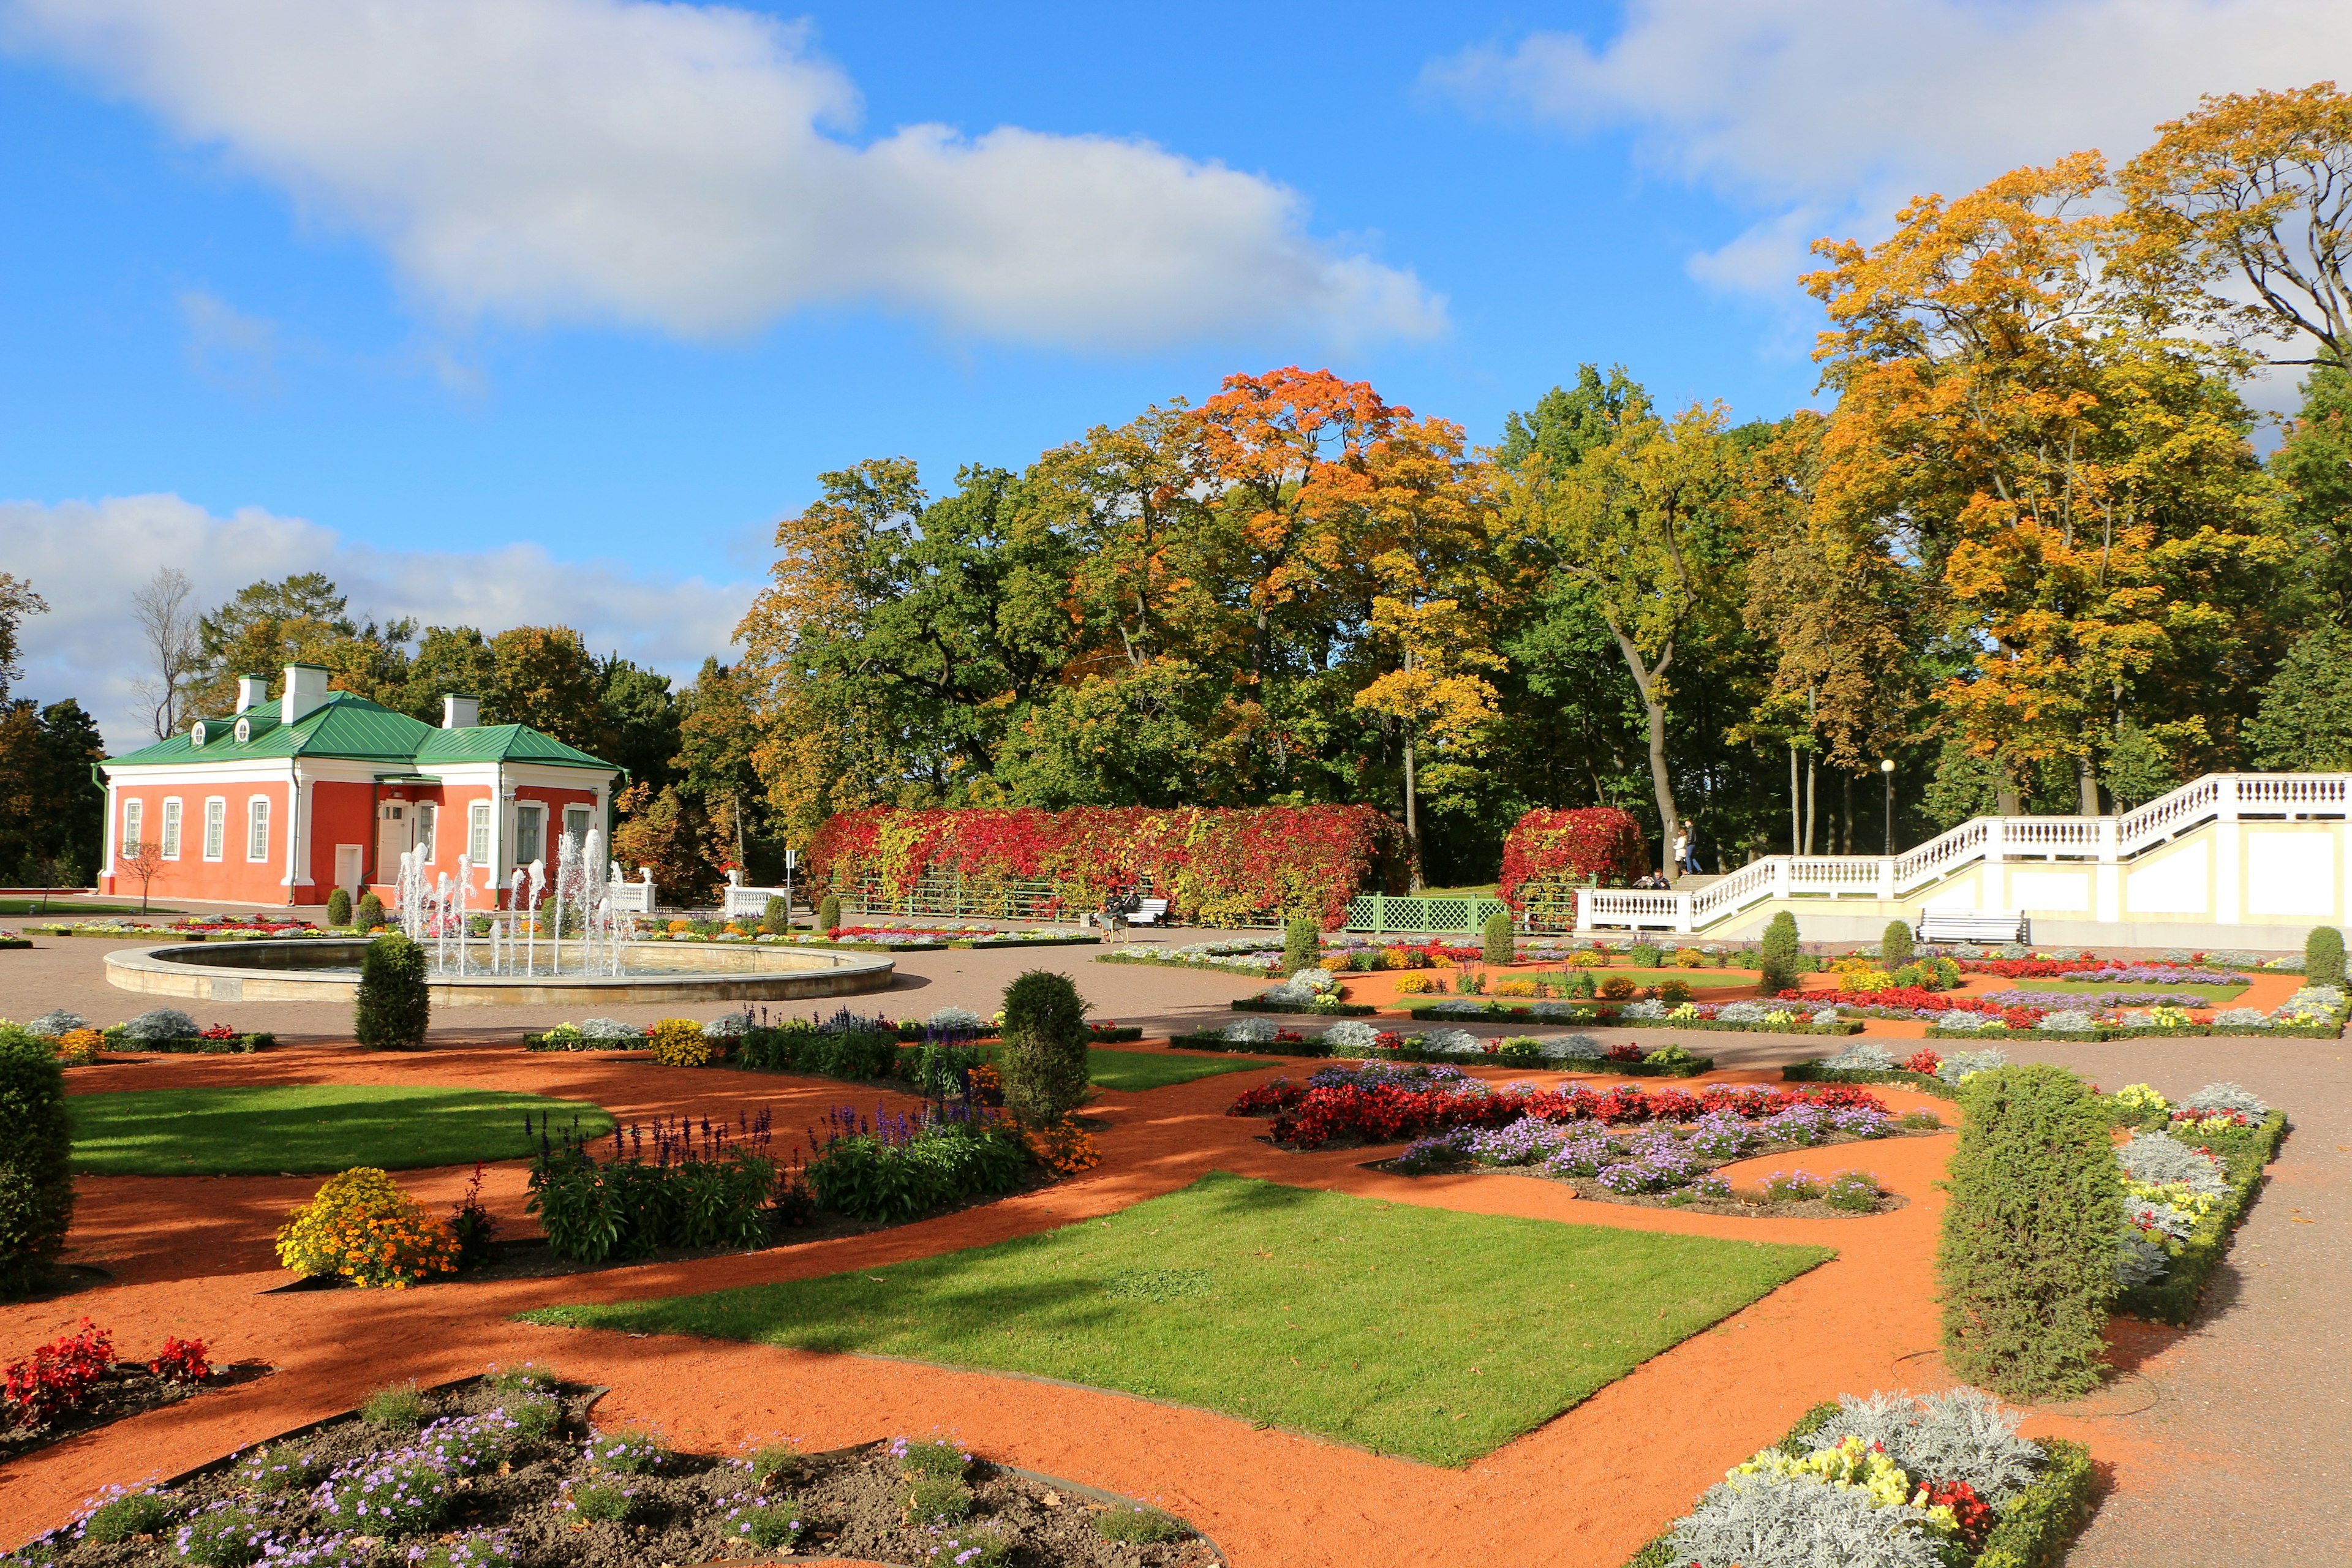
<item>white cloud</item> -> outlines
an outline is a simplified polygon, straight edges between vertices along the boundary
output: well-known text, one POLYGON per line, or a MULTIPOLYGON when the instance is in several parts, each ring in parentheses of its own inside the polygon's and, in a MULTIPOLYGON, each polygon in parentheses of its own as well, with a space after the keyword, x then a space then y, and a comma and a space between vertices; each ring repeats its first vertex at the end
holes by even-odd
POLYGON ((1721 289, 1786 297, 1816 236, 1883 237, 1902 201, 1928 190, 1955 195, 2009 168, 2095 147, 2119 163, 2149 142, 2156 123, 2192 110, 2200 95, 2352 79, 2352 7, 2338 0, 2071 0, 1990 4, 1980 0, 1631 0, 1619 32, 1604 41, 1568 33, 1534 33, 1511 49, 1475 48, 1429 68, 1427 84, 1466 103, 1578 130, 1632 127, 1650 163, 1769 214, 1722 248, 1692 258, 1693 275, 1721 289))
POLYGON ((16 47, 69 62, 194 141, 221 146, 233 164, 287 189, 317 217, 358 227, 384 247, 411 284, 445 310, 521 320, 621 321, 694 337, 744 332, 804 306, 861 302, 930 315, 954 332, 1073 348, 1132 348, 1189 337, 1304 331, 1334 341, 1433 334, 1444 308, 1412 275, 1307 234, 1301 196, 1277 183, 1134 141, 1000 128, 971 138, 936 123, 908 126, 863 145, 843 135, 858 110, 854 84, 813 52, 806 30, 725 6, 603 0, 0 0, 16 47))
POLYGON ((727 657, 732 632, 761 584, 650 577, 615 562, 561 562, 532 542, 473 552, 389 551, 349 540, 321 524, 248 508, 224 518, 172 494, 58 502, 0 501, 0 559, 33 584, 51 608, 21 625, 25 673, 14 694, 47 701, 73 696, 98 719, 112 746, 140 742, 146 721, 133 692, 142 672, 134 636, 127 635, 129 595, 165 565, 188 574, 199 606, 215 606, 253 581, 318 570, 336 581, 355 615, 480 627, 490 633, 525 623, 572 625, 597 654, 615 651, 683 681, 709 656, 727 657))

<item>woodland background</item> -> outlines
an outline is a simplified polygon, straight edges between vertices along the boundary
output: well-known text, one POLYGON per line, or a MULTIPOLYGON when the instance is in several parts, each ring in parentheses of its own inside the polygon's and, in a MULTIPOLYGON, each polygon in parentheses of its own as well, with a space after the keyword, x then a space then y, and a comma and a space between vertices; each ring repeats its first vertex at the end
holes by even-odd
MULTIPOLYGON (((1179 398, 1083 433, 1018 469, 969 465, 945 482, 887 456, 820 476, 820 499, 778 525, 771 584, 732 637, 743 652, 681 689, 554 626, 499 632, 365 620, 321 577, 260 583, 199 616, 166 570, 125 616, 153 646, 156 732, 227 710, 236 675, 301 659, 328 666, 332 684, 432 721, 446 690, 480 693, 485 722, 525 721, 629 769, 615 849, 684 900, 738 864, 761 883, 831 815, 870 806, 1202 806, 1369 803, 1402 823, 1432 884, 1491 884, 1506 832, 1529 808, 1613 805, 1636 814, 1654 847, 1688 821, 1709 870, 1776 850, 1875 853, 1990 810, 2074 814, 2126 809, 2207 770, 2352 768, 2352 385, 2345 267, 2352 247, 2352 101, 2326 82, 2297 91, 2207 100, 2121 170, 2085 152, 1904 209, 1886 240, 1818 244, 1822 409, 1744 423, 1717 403, 1661 408, 1626 369, 1583 365, 1510 418, 1491 446, 1325 370, 1234 375, 1196 405, 1179 398), (2246 399, 2257 376, 2299 378, 2301 410, 2266 431, 2246 399), (1884 816, 1881 760, 1895 761, 1895 820, 1884 816)), ((95 866, 97 729, 75 703, 6 701, 18 622, 42 609, 36 585, 0 574, 0 879, 76 882, 95 866)))

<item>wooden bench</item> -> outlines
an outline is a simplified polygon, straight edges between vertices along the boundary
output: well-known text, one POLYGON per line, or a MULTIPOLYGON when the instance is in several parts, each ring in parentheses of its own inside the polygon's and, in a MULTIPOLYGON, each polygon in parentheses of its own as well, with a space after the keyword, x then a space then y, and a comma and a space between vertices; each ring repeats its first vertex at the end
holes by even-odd
POLYGON ((1927 943, 1955 942, 1986 944, 2027 943, 2030 940, 2028 921, 2021 912, 2013 910, 1966 910, 1923 909, 1916 924, 1917 939, 1927 943))

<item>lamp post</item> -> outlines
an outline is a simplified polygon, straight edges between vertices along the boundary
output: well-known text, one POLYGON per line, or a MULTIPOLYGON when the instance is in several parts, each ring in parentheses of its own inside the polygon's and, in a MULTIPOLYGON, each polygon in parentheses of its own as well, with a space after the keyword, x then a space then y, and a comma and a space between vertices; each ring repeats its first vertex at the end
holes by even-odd
POLYGON ((1895 765, 1892 759, 1883 759, 1880 767, 1885 783, 1885 853, 1890 858, 1893 855, 1892 786, 1895 765))

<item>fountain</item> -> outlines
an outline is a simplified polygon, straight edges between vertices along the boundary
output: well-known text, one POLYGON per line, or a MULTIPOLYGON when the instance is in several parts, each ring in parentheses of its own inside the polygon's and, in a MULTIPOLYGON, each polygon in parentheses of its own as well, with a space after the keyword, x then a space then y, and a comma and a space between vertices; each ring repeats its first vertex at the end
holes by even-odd
POLYGON ((629 972, 624 955, 637 935, 635 918, 614 904, 608 890, 620 880, 618 868, 604 861, 602 834, 593 828, 584 836, 562 835, 551 896, 544 861, 513 870, 506 909, 470 910, 474 867, 461 856, 455 876, 431 877, 420 849, 402 853, 396 887, 402 931, 431 953, 427 971, 436 977, 620 976, 629 972), (543 956, 538 940, 543 922, 550 935, 543 956), (478 938, 472 928, 476 919, 486 921, 487 931, 478 938), (600 863, 606 866, 605 877, 593 874, 600 863))
MULTIPOLYGON (((501 909, 495 881, 487 898, 476 889, 471 859, 461 857, 454 873, 434 873, 419 849, 400 856, 394 887, 400 931, 425 949, 434 1005, 502 1004, 595 1007, 819 997, 887 987, 896 964, 890 958, 825 950, 747 942, 697 944, 638 942, 637 919, 612 897, 623 884, 619 867, 607 858, 604 836, 594 829, 561 837, 552 877, 542 861, 513 870, 501 909)), ((365 940, 310 939, 118 951, 106 958, 109 983, 123 989, 212 1000, 331 1000, 352 995, 365 940)))

